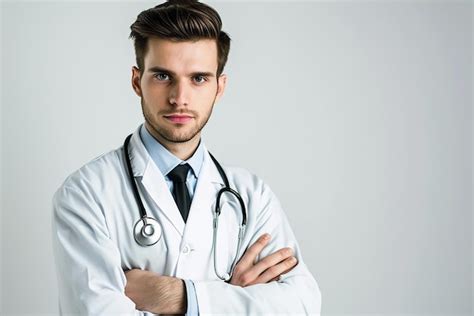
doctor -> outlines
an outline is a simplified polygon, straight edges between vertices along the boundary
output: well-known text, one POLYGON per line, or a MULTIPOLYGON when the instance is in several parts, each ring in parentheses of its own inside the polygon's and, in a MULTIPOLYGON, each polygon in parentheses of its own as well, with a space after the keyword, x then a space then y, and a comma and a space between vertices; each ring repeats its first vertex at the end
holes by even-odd
POLYGON ((140 99, 145 122, 137 128, 126 144, 93 160, 68 177, 53 198, 53 243, 59 286, 59 306, 61 314, 102 315, 197 314, 320 314, 321 297, 318 285, 304 263, 297 242, 279 202, 269 187, 259 178, 242 168, 223 167, 210 156, 201 137, 201 131, 209 119, 213 108, 224 92, 227 77, 223 72, 230 46, 230 38, 221 29, 221 19, 214 9, 196 1, 183 0, 168 2, 142 12, 131 26, 135 47, 137 66, 132 68, 132 87, 140 99), (242 201, 231 194, 223 194, 219 203, 216 198, 220 190, 228 187, 237 192, 242 201), (146 209, 148 222, 140 220, 139 203, 146 209), (217 228, 215 224, 216 205, 221 207, 217 228), (143 244, 140 239, 151 235, 152 242, 143 244), (144 232, 144 227, 155 220, 157 224, 144 232), (245 229, 240 232, 241 223, 246 221, 245 229))

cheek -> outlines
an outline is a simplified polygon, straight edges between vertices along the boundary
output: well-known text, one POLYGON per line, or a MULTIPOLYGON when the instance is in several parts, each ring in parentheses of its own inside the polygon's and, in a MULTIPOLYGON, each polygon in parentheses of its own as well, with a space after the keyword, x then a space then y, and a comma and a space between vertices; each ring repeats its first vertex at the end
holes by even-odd
POLYGON ((203 89, 196 92, 196 97, 203 101, 203 102, 208 103, 213 101, 216 95, 217 91, 217 90, 213 88, 211 89, 203 89))
POLYGON ((157 85, 145 85, 142 89, 143 98, 148 102, 155 103, 157 102, 160 103, 166 100, 168 95, 168 91, 162 87, 161 87, 157 85))
POLYGON ((150 77, 146 76, 148 77, 143 77, 141 81, 141 86, 144 93, 149 94, 149 95, 154 94, 159 90, 163 90, 164 86, 165 85, 156 84, 156 83, 152 77, 150 77))

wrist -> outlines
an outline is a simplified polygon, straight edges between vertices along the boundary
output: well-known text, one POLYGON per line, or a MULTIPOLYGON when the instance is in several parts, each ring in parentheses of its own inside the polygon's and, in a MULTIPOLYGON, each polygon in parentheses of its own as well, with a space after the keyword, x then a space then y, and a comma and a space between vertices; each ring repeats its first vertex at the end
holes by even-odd
POLYGON ((187 310, 187 302, 186 289, 185 285, 184 280, 178 278, 165 276, 159 276, 153 281, 155 284, 155 290, 157 301, 156 299, 157 304, 153 308, 153 310, 148 311, 158 314, 185 314, 187 310))
POLYGON ((173 277, 169 290, 172 295, 170 295, 169 302, 170 306, 175 314, 185 314, 187 310, 187 299, 185 282, 182 279, 173 277))

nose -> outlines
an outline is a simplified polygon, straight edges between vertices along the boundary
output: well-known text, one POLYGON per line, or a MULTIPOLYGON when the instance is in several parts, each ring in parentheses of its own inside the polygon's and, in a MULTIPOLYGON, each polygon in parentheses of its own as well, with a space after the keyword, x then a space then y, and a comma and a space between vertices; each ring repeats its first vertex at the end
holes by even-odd
POLYGON ((181 81, 176 81, 172 86, 169 92, 169 101, 171 105, 174 105, 178 107, 183 106, 187 106, 189 102, 188 97, 189 99, 189 88, 187 87, 185 82, 181 81))

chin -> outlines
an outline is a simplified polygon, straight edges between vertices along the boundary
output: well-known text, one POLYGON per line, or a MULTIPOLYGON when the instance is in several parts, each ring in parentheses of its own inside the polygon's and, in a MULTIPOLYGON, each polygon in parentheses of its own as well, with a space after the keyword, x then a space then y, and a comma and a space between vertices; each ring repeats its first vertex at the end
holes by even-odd
POLYGON ((173 142, 180 143, 184 143, 192 140, 198 135, 195 133, 185 133, 187 134, 179 133, 165 133, 161 135, 164 136, 165 136, 166 139, 173 142))

